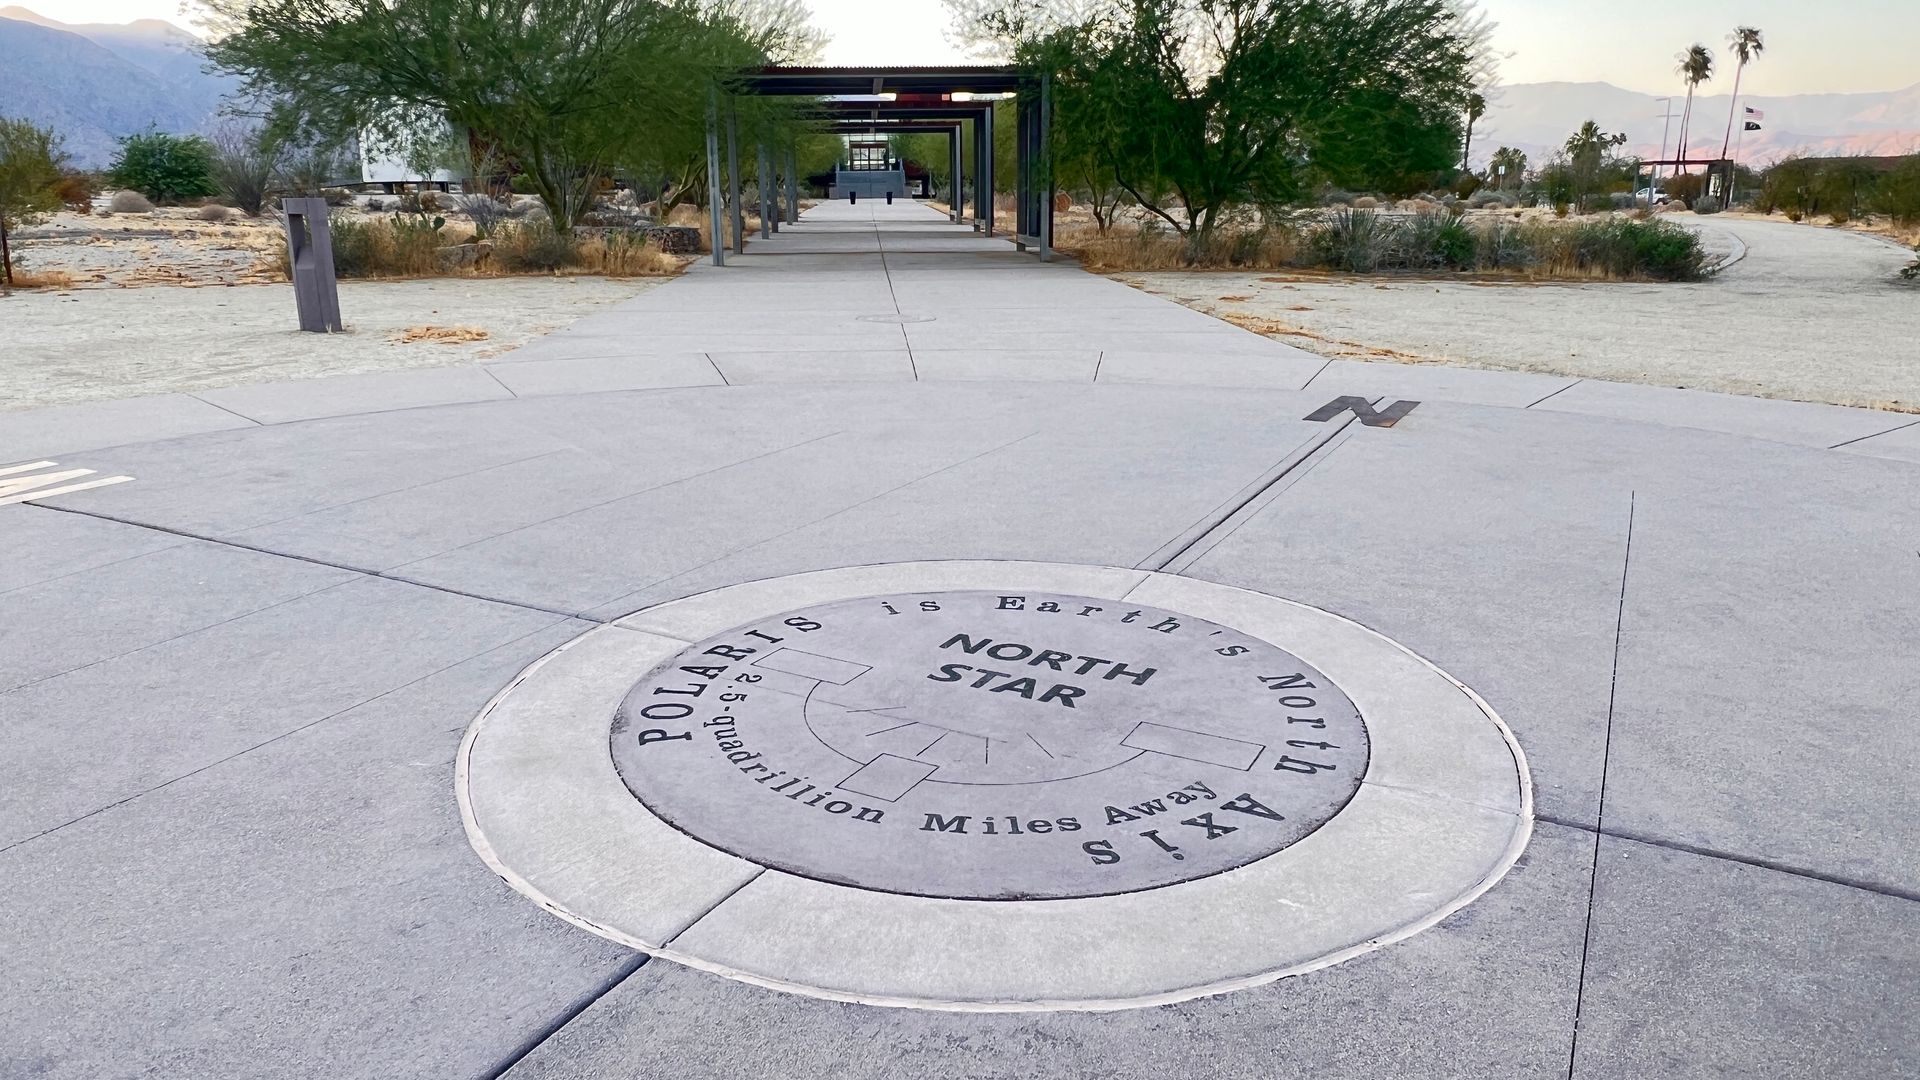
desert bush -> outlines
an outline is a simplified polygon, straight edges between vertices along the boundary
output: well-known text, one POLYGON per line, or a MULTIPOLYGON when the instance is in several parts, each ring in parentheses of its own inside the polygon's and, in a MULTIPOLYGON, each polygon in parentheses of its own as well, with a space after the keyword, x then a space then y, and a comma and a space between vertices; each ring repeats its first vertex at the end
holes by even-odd
POLYGON ((91 212, 93 198, 97 190, 97 185, 92 175, 78 172, 70 172, 61 176, 53 188, 54 195, 68 211, 85 214, 91 212))
POLYGON ((456 209, 472 221, 478 234, 482 237, 490 236, 502 222, 511 220, 524 214, 525 208, 516 208, 511 201, 498 199, 484 192, 470 192, 456 196, 453 200, 456 209))
POLYGON ((249 217, 258 217, 266 207, 271 187, 282 156, 281 144, 267 132, 236 121, 229 121, 218 129, 211 140, 214 148, 213 179, 225 199, 249 217))
POLYGON ((329 207, 337 208, 349 206, 353 203, 353 193, 348 189, 341 187, 328 187, 322 189, 320 196, 329 207))
POLYGON ((1338 189, 1331 189, 1322 193, 1317 201, 1321 207, 1345 206, 1352 206, 1356 197, 1350 192, 1338 189))
POLYGON ((139 191, 131 190, 116 191, 109 201, 108 208, 112 213, 131 214, 150 214, 154 209, 153 203, 139 191))
POLYGON ((1164 229, 1116 230, 1101 236, 1089 226, 1063 226, 1056 241, 1095 270, 1146 270, 1209 266, 1324 269, 1355 273, 1472 271, 1560 279, 1694 280, 1704 275, 1707 259, 1695 233, 1663 221, 1610 216, 1569 223, 1526 223, 1503 219, 1470 219, 1440 208, 1405 216, 1358 208, 1336 208, 1315 221, 1271 223, 1256 230, 1220 233, 1196 250, 1164 229))
POLYGON ((8 229, 37 221, 45 214, 58 209, 62 201, 58 188, 66 172, 67 158, 61 147, 61 140, 52 129, 37 126, 25 120, 0 117, 0 236, 8 229))
POLYGON ((408 190, 400 194, 397 203, 398 209, 403 212, 418 214, 429 214, 440 213, 450 208, 447 204, 453 200, 443 198, 440 193, 429 190, 408 190))
POLYGON ((1711 196, 1704 196, 1694 201, 1692 208, 1696 214, 1709 215, 1721 212, 1723 207, 1719 199, 1711 196))
POLYGON ((337 274, 342 277, 401 277, 434 275, 441 269, 437 250, 446 245, 437 220, 409 220, 397 215, 389 219, 366 219, 355 216, 335 214, 330 219, 332 244, 337 274))
POLYGON ((195 216, 199 221, 214 223, 224 222, 228 221, 232 214, 230 208, 217 203, 210 203, 203 206, 196 212, 195 216))
POLYGON ((681 260, 661 251, 638 234, 620 232, 602 236, 590 235, 580 239, 576 246, 577 266, 581 271, 619 277, 636 276, 652 276, 677 273, 682 265, 681 260))
POLYGON ((121 138, 119 151, 107 175, 113 184, 140 192, 155 202, 173 202, 215 195, 218 191, 214 178, 215 149, 207 139, 199 136, 178 136, 155 132, 121 138))
POLYGON ((1377 209, 1381 204, 1379 199, 1371 196, 1361 196, 1352 201, 1351 206, 1356 209, 1371 210, 1377 209))
POLYGON ((579 263, 580 255, 572 236, 554 229, 549 223, 532 222, 499 232, 495 238, 494 255, 503 268, 511 272, 553 272, 579 263))
POLYGON ((1368 273, 1379 269, 1386 252, 1388 230, 1378 212, 1357 202, 1355 208, 1337 210, 1330 214, 1312 235, 1311 248, 1321 264, 1336 269, 1359 273, 1368 273))
POLYGON ((1697 280, 1704 276, 1708 258, 1695 232, 1665 221, 1636 221, 1626 218, 1609 218, 1585 222, 1543 237, 1549 268, 1568 276, 1591 276, 1629 279, 1636 278, 1669 281, 1697 280))

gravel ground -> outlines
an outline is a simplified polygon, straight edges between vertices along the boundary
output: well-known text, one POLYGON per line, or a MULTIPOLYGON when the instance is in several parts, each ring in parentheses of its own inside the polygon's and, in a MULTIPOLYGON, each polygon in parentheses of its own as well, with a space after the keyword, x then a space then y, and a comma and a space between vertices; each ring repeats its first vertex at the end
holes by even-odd
POLYGON ((1408 279, 1340 279, 1298 274, 1196 272, 1119 274, 1118 279, 1324 355, 1532 371, 1840 404, 1920 408, 1920 286, 1899 282, 1896 271, 1913 260, 1912 253, 1878 236, 1748 218, 1700 224, 1717 248, 1728 234, 1745 243, 1748 255, 1713 279, 1698 284, 1519 284, 1408 279))
POLYGON ((203 389, 238 384, 462 363, 499 354, 567 324, 601 306, 635 296, 666 279, 543 278, 528 277, 341 283, 339 296, 348 332, 336 335, 299 333, 290 284, 187 288, 171 287, 22 291, 0 299, 0 410, 203 389), (481 340, 452 343, 431 340, 399 341, 401 335, 428 327, 469 328, 486 332, 481 340))

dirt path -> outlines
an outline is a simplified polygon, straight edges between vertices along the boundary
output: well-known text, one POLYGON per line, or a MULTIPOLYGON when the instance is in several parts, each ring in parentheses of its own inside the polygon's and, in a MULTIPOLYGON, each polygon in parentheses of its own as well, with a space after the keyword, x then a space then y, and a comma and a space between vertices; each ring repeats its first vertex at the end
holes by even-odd
POLYGON ((1612 284, 1536 285, 1400 279, 1341 279, 1295 274, 1193 272, 1118 274, 1128 283, 1326 355, 1544 372, 1841 404, 1920 407, 1920 287, 1898 281, 1897 272, 1913 255, 1885 239, 1853 232, 1762 220, 1703 222, 1702 229, 1739 238, 1748 255, 1714 279, 1696 284, 1612 284))

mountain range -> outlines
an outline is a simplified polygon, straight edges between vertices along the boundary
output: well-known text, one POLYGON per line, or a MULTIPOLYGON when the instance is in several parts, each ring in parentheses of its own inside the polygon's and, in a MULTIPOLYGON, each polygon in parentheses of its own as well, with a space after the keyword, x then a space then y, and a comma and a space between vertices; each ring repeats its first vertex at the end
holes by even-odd
POLYGON ((75 164, 89 168, 104 167, 114 156, 118 137, 154 129, 178 134, 205 130, 216 115, 221 99, 236 87, 236 79, 205 73, 201 38, 161 20, 142 20, 127 24, 64 24, 19 7, 0 7, 0 114, 22 117, 60 133, 75 164))
MULTIPOLYGON (((204 72, 200 37, 164 21, 144 20, 122 25, 65 24, 13 5, 0 10, 0 114, 24 117, 60 133, 77 165, 99 169, 113 158, 118 137, 151 129, 176 133, 203 131, 213 122, 222 99, 237 87, 235 78, 204 72)), ((1501 144, 1520 148, 1536 163, 1543 161, 1584 121, 1592 118, 1604 131, 1626 133, 1628 151, 1650 159, 1660 154, 1667 105, 1656 96, 1601 83, 1545 82, 1499 86, 1488 93, 1489 109, 1475 126, 1471 157, 1480 166, 1501 144)), ((1764 112, 1760 132, 1743 132, 1740 159, 1758 166, 1791 153, 1889 155, 1920 152, 1920 84, 1897 91, 1776 96, 1743 94, 1743 104, 1764 112)), ((1729 96, 1711 95, 1694 98, 1692 156, 1716 156, 1726 132, 1729 96)), ((1675 92, 1667 148, 1673 157, 1684 94, 1675 92)))
MULTIPOLYGON (((1676 157, 1685 88, 1675 89, 1670 129, 1663 116, 1670 107, 1660 96, 1623 89, 1604 82, 1548 82, 1499 86, 1488 94, 1488 113, 1476 124, 1471 156, 1478 167, 1501 145, 1517 147, 1536 164, 1562 145, 1584 120, 1593 119, 1603 131, 1628 135, 1625 151, 1649 159, 1659 157, 1664 139, 1667 157, 1676 157)), ((1740 161, 1759 166, 1793 153, 1824 156, 1845 154, 1896 155, 1920 152, 1920 83, 1899 91, 1807 94, 1784 96, 1742 93, 1742 105, 1763 112, 1759 131, 1742 131, 1739 117, 1733 125, 1740 161)), ((1727 134, 1731 95, 1695 95, 1688 157, 1718 157, 1727 134)))

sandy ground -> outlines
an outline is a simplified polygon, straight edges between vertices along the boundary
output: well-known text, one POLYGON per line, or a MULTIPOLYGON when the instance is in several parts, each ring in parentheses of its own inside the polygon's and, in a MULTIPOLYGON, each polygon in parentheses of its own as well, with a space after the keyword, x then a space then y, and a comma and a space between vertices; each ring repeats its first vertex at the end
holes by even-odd
POLYGON ((1716 248, 1730 235, 1745 243, 1748 255, 1712 280, 1694 284, 1516 284, 1406 279, 1337 279, 1315 275, 1230 272, 1125 273, 1118 279, 1324 355, 1532 371, 1840 404, 1920 408, 1920 285, 1901 283, 1896 274, 1914 255, 1885 239, 1857 232, 1755 219, 1734 219, 1701 224, 1716 248))
MULTIPOLYGON (((77 288, 250 284, 280 280, 278 257, 285 247, 284 230, 275 216, 251 219, 234 212, 226 222, 200 221, 197 208, 164 207, 147 214, 79 214, 63 211, 20 231, 12 243, 19 268, 31 273, 65 274, 77 288)), ((95 200, 104 208, 107 199, 95 200)))
POLYGON ((499 354, 569 323, 599 307, 637 295, 667 280, 572 277, 454 278, 388 282, 343 282, 339 291, 347 333, 333 335, 298 332, 291 285, 79 289, 63 292, 21 291, 0 300, 0 411, 74 402, 196 390, 238 384, 460 363, 499 354), (429 326, 484 331, 484 337, 472 341, 398 340, 429 326))

